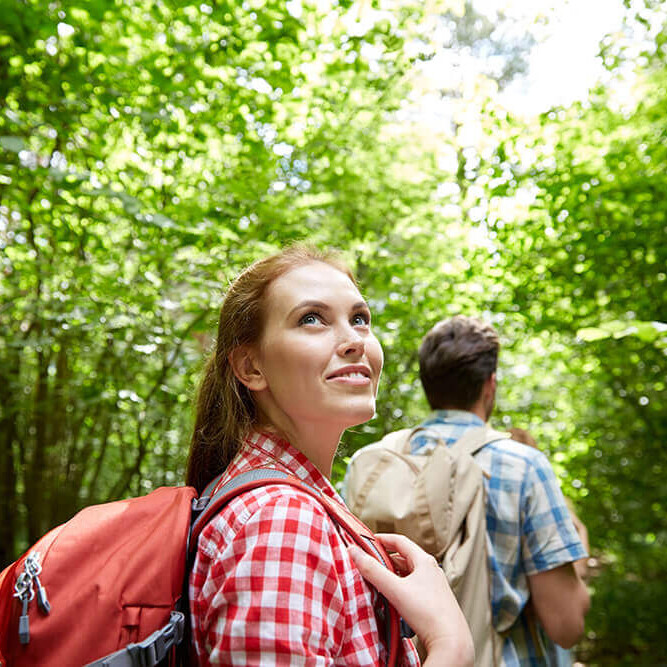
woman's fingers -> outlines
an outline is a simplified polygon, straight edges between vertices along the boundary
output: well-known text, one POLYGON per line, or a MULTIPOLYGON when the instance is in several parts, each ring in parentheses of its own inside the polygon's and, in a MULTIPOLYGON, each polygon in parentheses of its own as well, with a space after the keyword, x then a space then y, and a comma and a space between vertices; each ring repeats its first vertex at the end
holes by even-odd
POLYGON ((391 560, 395 570, 400 576, 404 576, 410 573, 410 569, 406 559, 401 555, 395 552, 389 554, 391 560))
POLYGON ((376 538, 382 543, 386 550, 396 552, 402 557, 407 565, 407 569, 410 573, 414 569, 417 563, 423 564, 428 563, 439 567, 435 558, 427 553, 413 541, 403 535, 386 533, 376 535, 376 538))
POLYGON ((397 580, 396 576, 392 573, 383 565, 374 558, 364 552, 360 547, 354 545, 347 548, 349 553, 363 577, 384 594, 390 600, 395 591, 395 587, 397 580))
POLYGON ((363 577, 385 596, 417 634, 429 652, 432 664, 472 664, 472 641, 466 621, 450 588, 445 575, 435 559, 406 537, 392 534, 377 535, 378 539, 388 550, 395 552, 391 557, 405 565, 404 577, 394 574, 357 546, 348 547, 349 552, 363 577), (460 650, 462 659, 454 658, 460 650), (436 650, 444 645, 445 651, 436 650), (446 657, 447 662, 443 662, 442 656, 446 657))
POLYGON ((410 623, 404 604, 405 598, 411 594, 410 588, 404 589, 406 580, 393 573, 374 558, 367 554, 357 545, 348 547, 349 554, 363 577, 383 595, 399 612, 410 623))

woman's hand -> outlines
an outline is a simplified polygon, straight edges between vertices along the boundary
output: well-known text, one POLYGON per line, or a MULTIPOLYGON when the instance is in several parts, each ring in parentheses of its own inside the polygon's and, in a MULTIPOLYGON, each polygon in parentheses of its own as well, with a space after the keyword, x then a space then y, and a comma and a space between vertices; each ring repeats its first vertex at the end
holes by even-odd
POLYGON ((448 665, 452 667, 471 667, 474 663, 474 646, 468 625, 448 584, 445 574, 435 559, 406 537, 394 534, 383 534, 377 536, 389 553, 394 552, 391 557, 398 574, 391 572, 357 546, 348 547, 350 554, 361 573, 375 588, 382 593, 417 634, 427 651, 427 659, 423 665, 448 665))

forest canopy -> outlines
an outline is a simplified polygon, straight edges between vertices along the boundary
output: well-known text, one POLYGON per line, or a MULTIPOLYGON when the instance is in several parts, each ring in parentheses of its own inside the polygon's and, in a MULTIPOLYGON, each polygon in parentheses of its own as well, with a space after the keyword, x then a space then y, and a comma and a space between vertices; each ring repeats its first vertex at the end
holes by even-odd
POLYGON ((182 483, 198 377, 213 340, 217 310, 228 281, 249 262, 298 239, 339 248, 352 265, 372 309, 386 359, 376 419, 345 434, 333 475, 340 481, 346 456, 390 430, 414 423, 429 411, 418 380, 416 351, 422 336, 436 321, 457 313, 476 314, 494 323, 502 338, 496 427, 525 427, 538 439, 591 535, 593 605, 578 656, 589 664, 653 664, 667 660, 663 618, 667 596, 667 415, 664 408, 667 346, 667 173, 667 26, 661 2, 628 3, 625 31, 605 38, 600 47, 611 84, 594 89, 586 100, 530 118, 508 112, 494 95, 523 70, 534 38, 503 39, 504 15, 489 21, 470 2, 220 1, 191 5, 175 0, 18 0, 0 19, 0 511, 0 563, 6 565, 41 534, 88 504, 145 493, 158 486, 182 483), (434 130, 420 121, 424 65, 444 48, 495 57, 498 67, 480 68, 473 83, 437 91, 443 115, 434 130))

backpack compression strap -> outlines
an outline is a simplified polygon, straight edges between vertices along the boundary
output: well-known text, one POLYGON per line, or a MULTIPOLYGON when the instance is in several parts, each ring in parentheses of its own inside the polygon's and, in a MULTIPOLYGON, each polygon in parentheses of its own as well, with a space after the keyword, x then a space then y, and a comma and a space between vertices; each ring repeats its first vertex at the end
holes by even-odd
POLYGON ((83 667, 154 667, 167 657, 183 639, 185 631, 185 615, 178 611, 172 611, 168 623, 141 642, 128 644, 126 647, 86 665, 83 667))
MULTIPOLYGON (((511 438, 510 434, 492 429, 485 425, 467 429, 463 436, 449 447, 465 452, 472 455, 487 445, 498 440, 511 438)), ((418 426, 412 429, 403 429, 386 435, 380 442, 387 447, 401 453, 410 454, 411 450, 410 444, 414 436, 421 432, 428 434, 436 442, 444 442, 437 434, 430 431, 428 427, 418 426)))
MULTIPOLYGON (((331 518, 351 535, 358 546, 393 572, 394 568, 390 558, 383 546, 368 528, 337 501, 321 493, 295 476, 280 470, 260 468, 242 473, 232 478, 225 484, 209 499, 204 496, 194 502, 201 506, 206 505, 192 525, 188 548, 190 557, 194 556, 198 539, 204 527, 235 497, 247 491, 270 484, 286 484, 305 492, 322 504, 331 518)), ((386 664, 392 667, 398 663, 402 624, 397 611, 382 597, 384 607, 388 656, 386 664)), ((219 476, 206 487, 205 492, 210 492, 218 485, 219 476)))
POLYGON ((494 430, 486 426, 481 426, 468 429, 461 438, 450 446, 460 452, 465 452, 472 456, 485 446, 493 442, 504 439, 509 439, 511 436, 507 433, 494 430))

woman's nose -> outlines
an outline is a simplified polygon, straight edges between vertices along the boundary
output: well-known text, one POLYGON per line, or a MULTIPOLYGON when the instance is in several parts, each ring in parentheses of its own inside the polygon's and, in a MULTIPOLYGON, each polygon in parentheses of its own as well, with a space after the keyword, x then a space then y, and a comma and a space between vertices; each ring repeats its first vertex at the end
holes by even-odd
POLYGON ((357 331, 353 330, 346 333, 348 334, 343 337, 338 346, 337 352, 342 357, 359 357, 363 355, 365 348, 364 340, 357 331))

